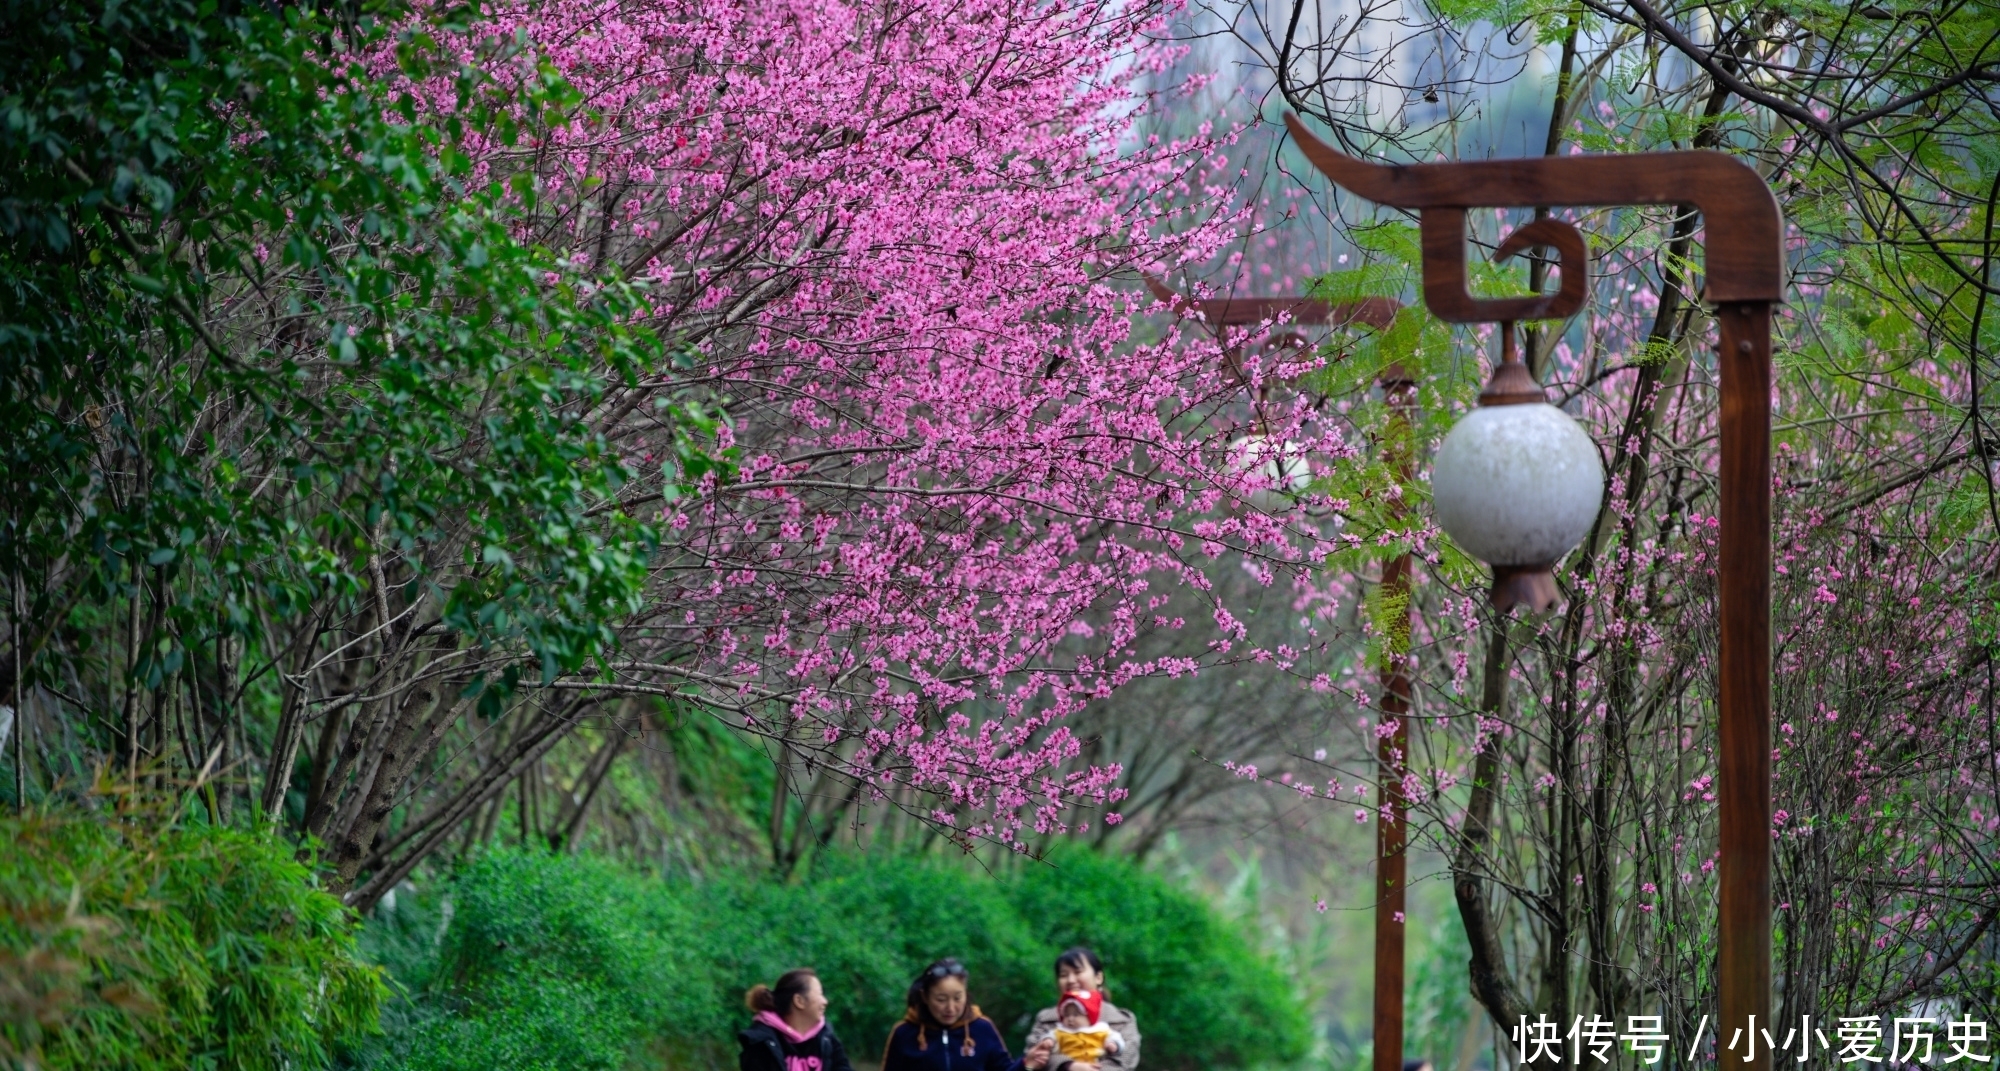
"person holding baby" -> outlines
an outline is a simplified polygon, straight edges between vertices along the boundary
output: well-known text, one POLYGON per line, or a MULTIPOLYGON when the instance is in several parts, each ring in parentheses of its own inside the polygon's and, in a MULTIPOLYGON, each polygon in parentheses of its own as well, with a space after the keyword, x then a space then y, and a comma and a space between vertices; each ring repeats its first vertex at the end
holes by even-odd
POLYGON ((1080 946, 1065 950, 1055 961, 1057 989, 1062 994, 1056 1005, 1039 1011, 1025 1039, 1031 1056, 1048 1051, 1047 1071, 1135 1071, 1139 1061, 1140 1034, 1132 1013, 1111 1003, 1105 990, 1102 963, 1091 949, 1080 946))

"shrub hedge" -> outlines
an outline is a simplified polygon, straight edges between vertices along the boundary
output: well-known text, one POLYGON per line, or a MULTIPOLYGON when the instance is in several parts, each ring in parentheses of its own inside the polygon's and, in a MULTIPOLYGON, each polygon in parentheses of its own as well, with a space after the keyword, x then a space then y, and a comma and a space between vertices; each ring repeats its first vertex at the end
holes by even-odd
POLYGON ((789 885, 747 873, 694 881, 644 877, 604 860, 506 852, 478 860, 440 894, 378 910, 365 941, 405 985, 408 998, 392 1015, 391 1038, 360 1062, 414 1071, 734 1067, 743 989, 797 965, 817 967, 829 995, 832 1018, 855 1058, 872 1061, 902 1009, 906 984, 930 959, 953 954, 969 964, 974 998, 1017 1048, 1035 1009, 1053 1002, 1052 958, 1069 944, 1088 943, 1106 959, 1108 991, 1140 1017, 1148 1069, 1280 1066, 1301 1060, 1310 1048, 1308 1017, 1279 968, 1241 929, 1163 879, 1118 859, 1077 852, 997 877, 952 864, 881 854, 828 856, 807 879, 789 885))
POLYGON ((309 870, 281 840, 233 829, 108 812, 104 813, 38 813, 0 818, 0 1066, 49 1069, 273 1071, 327 1067, 338 1050, 374 1030, 387 991, 379 969, 356 958, 354 919, 335 897, 317 889, 309 870))

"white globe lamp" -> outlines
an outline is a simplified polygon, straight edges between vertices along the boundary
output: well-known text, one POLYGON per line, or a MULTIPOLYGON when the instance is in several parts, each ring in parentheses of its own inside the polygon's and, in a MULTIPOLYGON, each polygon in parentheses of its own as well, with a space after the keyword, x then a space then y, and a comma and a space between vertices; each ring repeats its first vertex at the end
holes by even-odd
POLYGON ((1503 323, 1503 356, 1480 400, 1481 405, 1452 428, 1436 454, 1431 481, 1436 520, 1463 550, 1493 567, 1492 605, 1503 613, 1518 604, 1540 613, 1560 602, 1552 567, 1584 538, 1599 512, 1605 480, 1595 443, 1573 419, 1551 404, 1517 356, 1513 323, 1503 323))
POLYGON ((1247 496, 1253 504, 1264 510, 1281 510, 1291 505, 1294 497, 1306 490, 1312 479, 1305 445, 1294 441, 1275 439, 1260 432, 1238 438, 1229 444, 1228 453, 1231 470, 1251 486, 1247 496))

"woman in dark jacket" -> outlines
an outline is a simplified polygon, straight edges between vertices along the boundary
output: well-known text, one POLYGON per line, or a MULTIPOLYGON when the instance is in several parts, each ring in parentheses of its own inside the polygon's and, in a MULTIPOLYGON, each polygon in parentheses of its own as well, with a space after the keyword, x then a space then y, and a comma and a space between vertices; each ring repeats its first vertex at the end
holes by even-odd
POLYGON ((759 984, 746 992, 745 1002, 755 1014, 750 1025, 739 1033, 740 1048, 739 1071, 852 1071, 846 1052, 825 1015, 828 1004, 814 970, 803 968, 786 972, 772 988, 759 984))
POLYGON ((1039 1071, 1046 1063, 1048 1047, 1031 1050, 1026 1059, 1012 1059, 995 1025, 969 1000, 966 969, 958 960, 946 958, 933 963, 920 974, 908 990, 906 1019, 892 1030, 883 1054, 882 1071, 1039 1071))

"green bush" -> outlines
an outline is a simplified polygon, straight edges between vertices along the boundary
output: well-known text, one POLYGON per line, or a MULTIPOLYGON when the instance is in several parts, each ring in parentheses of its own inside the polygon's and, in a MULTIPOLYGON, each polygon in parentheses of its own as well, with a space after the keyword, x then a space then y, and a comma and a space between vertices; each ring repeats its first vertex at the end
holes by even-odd
POLYGON ((292 1069, 328 1066, 335 1050, 374 1030, 387 992, 379 971, 355 958, 353 917, 335 898, 315 888, 311 872, 282 841, 225 828, 168 823, 118 814, 32 813, 0 820, 0 1053, 7 1065, 53 1069, 292 1069))
POLYGON ((454 888, 452 921, 444 930, 435 966, 424 965, 417 978, 404 979, 423 999, 408 1017, 400 1063, 412 1071, 506 1068, 613 1068, 621 1065, 635 1042, 659 1032, 661 1024, 683 1022, 710 1011, 703 958, 686 954, 697 934, 678 897, 662 896, 656 885, 604 861, 509 853, 491 856, 472 869, 454 888))
POLYGON ((1017 1047, 1033 1011, 1053 1001, 1052 958, 1071 943, 1088 943, 1105 955, 1112 994, 1141 1018, 1147 1068, 1254 1066, 1296 1063, 1310 1048, 1308 1017, 1277 968, 1242 932, 1196 898, 1125 861, 1078 852, 998 877, 955 865, 883 854, 829 856, 798 884, 739 874, 695 882, 643 877, 601 860, 503 852, 478 861, 440 896, 379 911, 366 940, 381 960, 394 964, 411 997, 393 1016, 389 1044, 367 1062, 414 1071, 619 1068, 629 1066, 732 1067, 735 1031, 745 1020, 741 991, 800 964, 819 970, 839 1030, 855 1058, 872 1061, 902 1010, 906 984, 925 963, 944 954, 961 957, 972 971, 974 998, 1017 1047))

